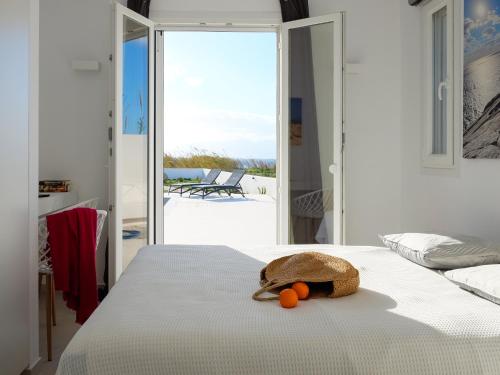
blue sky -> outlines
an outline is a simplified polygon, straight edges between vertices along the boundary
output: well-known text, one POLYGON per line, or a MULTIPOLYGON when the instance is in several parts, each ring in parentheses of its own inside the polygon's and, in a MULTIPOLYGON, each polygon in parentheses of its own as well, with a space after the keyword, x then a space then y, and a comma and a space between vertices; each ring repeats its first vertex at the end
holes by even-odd
POLYGON ((148 115, 147 111, 148 107, 148 52, 147 37, 143 37, 125 42, 123 52, 124 56, 123 75, 124 73, 123 92, 123 134, 147 134, 148 124, 148 115))
POLYGON ((276 33, 212 32, 166 32, 165 39, 165 151, 176 155, 188 153, 194 148, 238 158, 258 158, 275 159, 276 153, 276 33))
POLYGON ((500 0, 464 0, 464 13, 465 19, 464 28, 465 36, 464 40, 465 56, 466 63, 489 54, 500 51, 500 0))

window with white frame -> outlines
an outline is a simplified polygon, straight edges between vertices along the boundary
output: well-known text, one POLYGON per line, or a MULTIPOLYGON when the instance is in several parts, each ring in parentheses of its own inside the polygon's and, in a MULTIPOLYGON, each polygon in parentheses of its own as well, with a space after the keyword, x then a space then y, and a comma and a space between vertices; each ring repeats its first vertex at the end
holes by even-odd
POLYGON ((424 130, 423 147, 423 166, 431 168, 450 168, 454 166, 454 134, 453 117, 454 113, 453 84, 453 0, 431 0, 422 7, 423 39, 423 103, 424 114, 423 119, 424 130))

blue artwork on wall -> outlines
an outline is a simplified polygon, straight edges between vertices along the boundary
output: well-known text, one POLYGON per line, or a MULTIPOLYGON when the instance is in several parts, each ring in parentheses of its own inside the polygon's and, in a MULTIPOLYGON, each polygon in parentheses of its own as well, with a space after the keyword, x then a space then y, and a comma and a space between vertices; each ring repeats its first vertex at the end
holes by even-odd
POLYGON ((464 0, 464 65, 463 140, 463 158, 474 158, 493 159, 500 158, 500 0, 464 0))

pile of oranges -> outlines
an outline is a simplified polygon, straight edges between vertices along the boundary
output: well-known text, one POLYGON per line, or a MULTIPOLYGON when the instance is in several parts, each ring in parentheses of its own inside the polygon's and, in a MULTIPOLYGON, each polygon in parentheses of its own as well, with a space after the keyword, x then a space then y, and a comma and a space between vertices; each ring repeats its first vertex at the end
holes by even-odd
POLYGON ((299 300, 303 300, 308 298, 309 294, 309 288, 307 284, 303 282, 295 282, 291 288, 284 289, 280 292, 279 301, 281 306, 285 308, 293 308, 297 306, 299 300))

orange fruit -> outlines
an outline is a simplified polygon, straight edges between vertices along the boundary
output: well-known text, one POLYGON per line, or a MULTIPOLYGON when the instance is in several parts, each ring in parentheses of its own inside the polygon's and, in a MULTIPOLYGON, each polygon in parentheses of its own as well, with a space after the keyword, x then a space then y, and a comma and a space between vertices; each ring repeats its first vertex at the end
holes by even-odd
POLYGON ((297 293, 299 300, 303 300, 308 298, 309 294, 309 288, 307 284, 303 282, 296 282, 292 285, 292 289, 297 293))
POLYGON ((295 290, 288 288, 287 289, 283 289, 280 293, 280 295, 279 300, 282 307, 287 308, 292 308, 296 306, 298 302, 298 296, 295 290))

